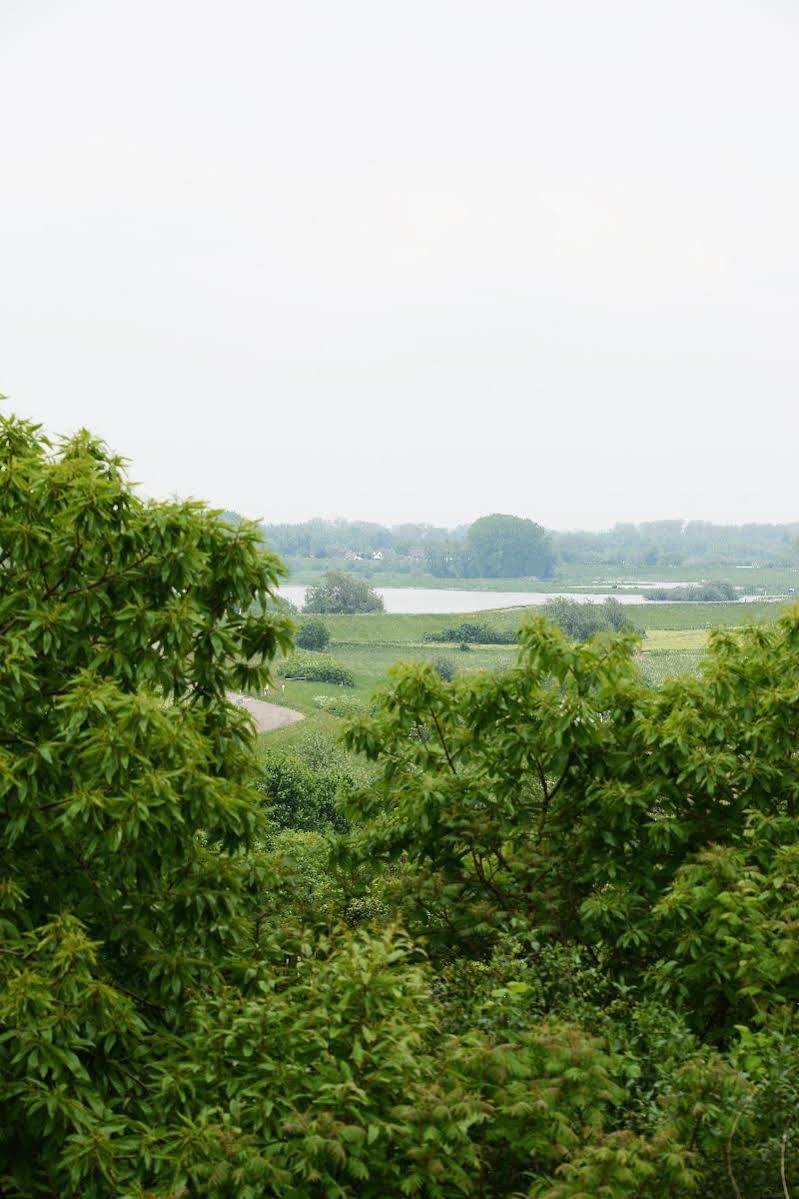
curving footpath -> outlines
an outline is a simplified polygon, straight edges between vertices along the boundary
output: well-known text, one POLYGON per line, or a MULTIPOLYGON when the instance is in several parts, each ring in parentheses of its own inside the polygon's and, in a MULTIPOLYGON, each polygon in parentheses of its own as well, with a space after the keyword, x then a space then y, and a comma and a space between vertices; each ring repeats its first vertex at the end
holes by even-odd
POLYGON ((247 696, 230 692, 227 697, 233 702, 247 710, 253 718, 259 732, 273 731, 287 726, 304 719, 303 715, 297 711, 247 696))

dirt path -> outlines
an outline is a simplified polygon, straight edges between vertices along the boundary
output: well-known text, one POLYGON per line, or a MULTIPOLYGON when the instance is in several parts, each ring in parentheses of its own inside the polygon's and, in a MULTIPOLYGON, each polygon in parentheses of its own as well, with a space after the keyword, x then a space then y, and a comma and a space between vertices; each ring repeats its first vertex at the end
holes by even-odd
POLYGON ((229 693, 229 699, 246 709, 253 717, 259 732, 267 732, 282 728, 299 721, 304 718, 302 714, 294 710, 253 698, 234 693, 229 693))

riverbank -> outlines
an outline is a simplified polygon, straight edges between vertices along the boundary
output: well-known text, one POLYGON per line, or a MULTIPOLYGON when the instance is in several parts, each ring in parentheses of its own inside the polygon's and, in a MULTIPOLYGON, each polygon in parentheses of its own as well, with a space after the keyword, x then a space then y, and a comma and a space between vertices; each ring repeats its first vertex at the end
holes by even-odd
MULTIPOLYGON (((735 601, 650 601, 645 595, 627 591, 589 593, 572 591, 526 592, 475 591, 416 588, 383 588, 378 585, 375 589, 384 601, 386 615, 395 616, 449 617, 461 620, 506 611, 512 627, 516 627, 522 613, 539 611, 549 601, 561 596, 582 603, 600 603, 610 598, 636 611, 629 617, 638 623, 638 612, 665 612, 665 625, 649 624, 650 616, 641 617, 648 622, 640 627, 705 627, 717 623, 728 623, 725 610, 730 609, 737 613, 732 623, 759 623, 762 619, 774 619, 775 613, 787 603, 798 602, 785 595, 763 599, 746 595, 735 601), (697 624, 674 624, 674 610, 686 609, 686 619, 693 621, 694 613, 709 609, 697 624)), ((305 600, 306 587, 289 584, 281 588, 280 594, 301 610, 305 600)), ((372 620, 383 614, 367 614, 367 619, 372 620)))
POLYGON ((368 579, 373 586, 437 590, 523 592, 553 593, 566 591, 591 593, 637 589, 642 593, 652 586, 676 586, 697 583, 728 582, 748 593, 764 592, 769 595, 785 595, 791 587, 799 588, 799 566, 766 566, 722 565, 692 567, 683 565, 633 566, 618 564, 577 564, 559 563, 552 578, 438 578, 420 568, 412 572, 393 568, 390 562, 363 560, 288 558, 289 584, 308 586, 318 582, 327 570, 338 569, 350 571, 368 579))

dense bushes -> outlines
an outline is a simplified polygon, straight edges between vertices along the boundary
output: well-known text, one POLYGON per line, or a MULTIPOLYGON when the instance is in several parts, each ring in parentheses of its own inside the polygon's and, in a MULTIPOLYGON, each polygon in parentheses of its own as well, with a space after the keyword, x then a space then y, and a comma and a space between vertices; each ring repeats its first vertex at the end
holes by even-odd
POLYGON ((277 828, 319 832, 326 828, 346 829, 347 825, 340 809, 340 797, 345 788, 352 785, 353 777, 338 760, 311 763, 296 750, 270 750, 262 756, 257 789, 265 799, 270 822, 277 828))
POLYGON ((600 604, 589 600, 583 602, 556 596, 544 605, 543 612, 546 618, 577 641, 584 641, 600 632, 607 631, 631 631, 634 627, 627 617, 623 607, 616 599, 609 598, 600 604))
POLYGON ((299 648, 312 651, 324 651, 330 643, 330 632, 322 620, 312 617, 306 617, 301 620, 295 639, 296 644, 299 648))
MULTIPOLYGON (((554 597, 542 607, 546 618, 577 640, 584 640, 600 631, 628 631, 634 628, 620 602, 610 597, 601 603, 589 600, 581 601, 559 597, 554 597)), ((443 630, 425 634, 424 639, 428 643, 444 642, 458 644, 516 644, 519 639, 519 630, 497 630, 482 622, 465 622, 443 630)))
POLYGON ((439 655, 432 663, 434 669, 436 673, 442 680, 447 681, 453 680, 457 673, 457 668, 451 659, 439 655))
POLYGON ((483 623, 473 622, 464 622, 458 625, 439 631, 427 633, 423 639, 427 642, 449 642, 459 644, 516 644, 518 637, 518 633, 510 630, 496 630, 483 623))
MULTIPOLYGON (((633 661, 634 639, 624 636, 580 646, 539 620, 524 631, 519 666, 499 679, 467 678, 446 686, 428 666, 407 667, 376 715, 353 726, 348 742, 384 764, 383 780, 352 799, 352 847, 363 866, 390 857, 404 866, 382 893, 439 964, 443 1002, 452 1029, 488 1026, 518 1045, 542 1018, 569 1021, 621 1054, 609 1076, 625 1083, 615 1102, 614 1133, 589 1138, 562 1158, 557 1182, 541 1181, 529 1195, 725 1196, 731 1193, 768 1199, 799 1184, 799 1136, 792 1115, 799 1092, 799 965, 792 928, 799 915, 799 789, 795 745, 799 632, 799 612, 769 630, 714 636, 702 677, 647 690, 633 661), (674 1176, 659 1173, 667 1158, 674 1176)), ((605 1086, 596 1079, 587 1089, 594 1096, 605 1086)))
POLYGON ((292 654, 278 666, 277 673, 286 678, 329 683, 352 688, 355 684, 353 672, 348 668, 343 666, 330 656, 315 652, 304 652, 300 651, 292 654))
POLYGON ((665 587, 650 588, 647 592, 647 597, 652 600, 678 602, 682 601, 695 602, 725 602, 738 599, 738 593, 733 585, 724 582, 714 583, 692 584, 669 588, 665 587))

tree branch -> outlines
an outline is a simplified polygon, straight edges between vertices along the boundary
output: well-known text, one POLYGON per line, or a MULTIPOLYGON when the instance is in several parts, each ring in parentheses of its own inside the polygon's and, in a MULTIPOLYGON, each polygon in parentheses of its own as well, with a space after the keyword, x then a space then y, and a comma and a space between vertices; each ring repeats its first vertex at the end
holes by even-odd
POLYGON ((453 774, 457 775, 458 773, 445 741, 439 721, 431 706, 429 708, 430 714, 433 720, 440 743, 446 757, 450 769, 453 774))

